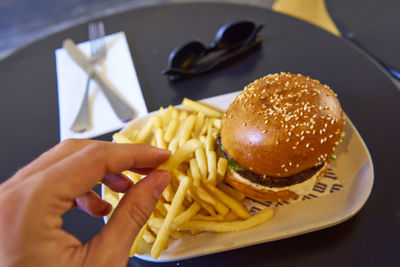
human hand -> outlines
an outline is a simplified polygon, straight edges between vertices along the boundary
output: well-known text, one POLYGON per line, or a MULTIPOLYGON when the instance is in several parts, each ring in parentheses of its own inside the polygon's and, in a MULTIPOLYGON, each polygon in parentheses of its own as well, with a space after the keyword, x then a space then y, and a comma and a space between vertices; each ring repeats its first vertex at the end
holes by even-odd
POLYGON ((130 248, 138 232, 147 220, 163 190, 171 180, 168 173, 154 169, 169 158, 170 152, 143 144, 118 144, 98 141, 70 139, 59 144, 19 171, 0 186, 0 266, 126 266, 130 248), (94 216, 104 216, 111 211, 111 205, 103 200, 92 190, 90 190, 100 181, 114 191, 126 193, 102 230, 90 242, 83 244, 75 237, 62 229, 62 214, 76 206, 94 216), (119 173, 128 169, 149 175, 134 186, 131 181, 119 173))

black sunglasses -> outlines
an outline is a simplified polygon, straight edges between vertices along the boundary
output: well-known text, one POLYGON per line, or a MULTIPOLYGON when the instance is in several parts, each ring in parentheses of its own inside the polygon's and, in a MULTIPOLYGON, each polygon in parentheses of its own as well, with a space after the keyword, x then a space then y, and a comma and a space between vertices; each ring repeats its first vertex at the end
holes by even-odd
POLYGON ((213 42, 208 47, 200 40, 193 40, 173 50, 170 54, 168 62, 168 68, 161 72, 167 76, 169 80, 176 81, 206 72, 221 66, 242 56, 260 45, 262 41, 258 34, 264 25, 257 25, 251 21, 239 21, 229 23, 221 27, 218 31, 213 42))

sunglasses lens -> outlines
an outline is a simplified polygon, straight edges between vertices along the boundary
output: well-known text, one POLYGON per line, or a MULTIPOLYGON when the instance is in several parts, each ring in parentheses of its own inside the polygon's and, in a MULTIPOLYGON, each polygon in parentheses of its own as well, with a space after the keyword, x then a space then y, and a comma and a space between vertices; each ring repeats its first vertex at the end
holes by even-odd
POLYGON ((237 22, 224 25, 217 33, 214 41, 211 46, 212 49, 222 49, 241 44, 246 41, 256 28, 256 26, 253 22, 249 21, 240 21, 242 22, 237 22))
POLYGON ((204 44, 199 41, 192 41, 172 51, 169 57, 169 68, 189 69, 196 61, 198 59, 205 55, 207 53, 207 49, 204 45, 204 44))

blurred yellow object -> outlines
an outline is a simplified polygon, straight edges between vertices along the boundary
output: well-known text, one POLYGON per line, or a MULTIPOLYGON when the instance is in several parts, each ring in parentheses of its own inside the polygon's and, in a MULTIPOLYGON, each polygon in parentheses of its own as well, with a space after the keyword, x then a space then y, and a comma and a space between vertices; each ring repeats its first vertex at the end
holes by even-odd
POLYGON ((325 5, 325 0, 276 0, 272 6, 272 10, 278 12, 298 18, 306 21, 326 30, 337 36, 342 36, 329 15, 325 5))

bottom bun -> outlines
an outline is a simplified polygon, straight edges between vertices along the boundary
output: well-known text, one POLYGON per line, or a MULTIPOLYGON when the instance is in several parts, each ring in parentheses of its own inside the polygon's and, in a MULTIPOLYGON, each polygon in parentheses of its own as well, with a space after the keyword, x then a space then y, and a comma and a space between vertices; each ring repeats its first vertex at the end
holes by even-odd
MULTIPOLYGON (((261 186, 257 186, 246 179, 249 182, 245 183, 243 182, 243 178, 230 167, 225 176, 225 181, 234 188, 238 191, 243 193, 248 197, 256 200, 276 202, 277 201, 285 201, 299 197, 299 195, 287 188, 280 190, 269 190, 266 188, 261 186)), ((321 169, 316 175, 317 176, 314 183, 310 184, 309 188, 305 191, 311 192, 314 186, 320 179, 323 175, 327 167, 327 165, 321 169)))

